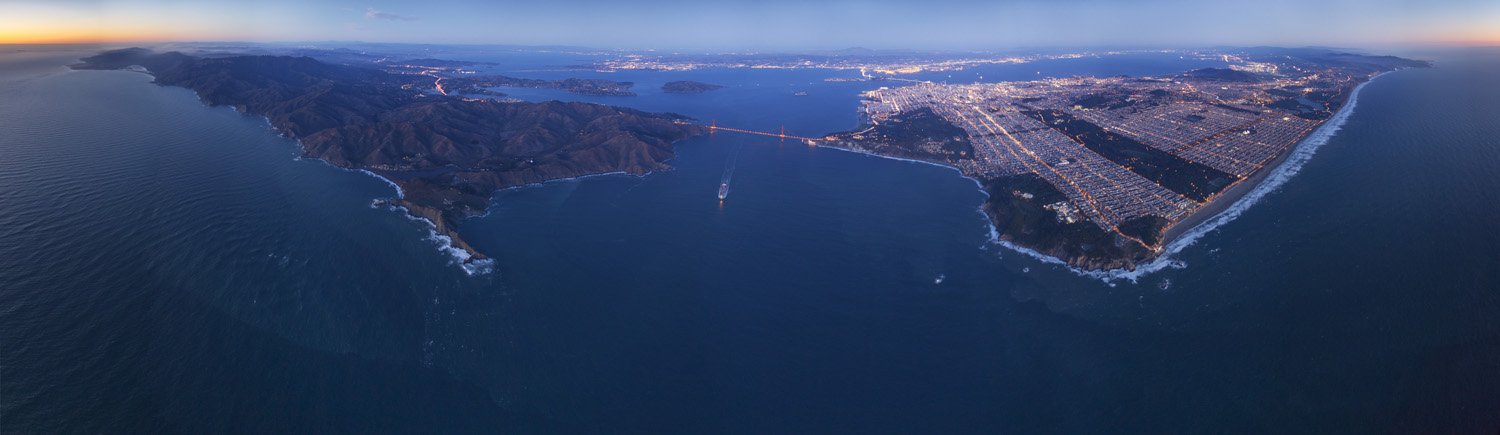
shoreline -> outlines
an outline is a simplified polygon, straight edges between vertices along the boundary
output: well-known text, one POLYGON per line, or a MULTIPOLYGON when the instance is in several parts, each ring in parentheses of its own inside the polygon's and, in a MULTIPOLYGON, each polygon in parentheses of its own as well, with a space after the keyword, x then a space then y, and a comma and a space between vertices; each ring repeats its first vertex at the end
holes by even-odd
MULTIPOLYGON (((467 193, 447 185, 434 187, 402 177, 400 173, 387 171, 365 164, 358 159, 328 159, 315 153, 303 139, 294 134, 298 127, 294 121, 277 122, 269 113, 252 112, 245 102, 212 103, 208 96, 215 89, 180 83, 164 84, 158 73, 143 67, 135 67, 134 63, 159 61, 158 57, 173 55, 189 59, 193 58, 179 53, 157 54, 143 48, 110 51, 87 58, 76 58, 74 64, 64 66, 70 70, 118 71, 124 74, 141 73, 157 87, 185 89, 204 109, 226 107, 242 116, 253 115, 278 136, 289 140, 294 147, 293 160, 312 160, 343 171, 358 172, 381 181, 395 190, 393 195, 376 194, 370 207, 399 207, 405 217, 425 222, 429 228, 429 238, 439 242, 439 250, 449 254, 456 264, 471 275, 488 271, 489 258, 471 246, 458 232, 459 224, 471 217, 487 214, 495 193, 504 189, 559 180, 614 173, 646 173, 667 168, 677 141, 703 134, 707 130, 698 125, 668 126, 667 121, 680 125, 686 123, 661 115, 600 105, 614 112, 564 115, 598 119, 602 116, 621 115, 627 119, 614 121, 607 133, 613 136, 591 142, 579 139, 575 141, 590 146, 612 146, 616 153, 612 155, 608 151, 589 162, 522 171, 506 176, 495 176, 477 181, 467 193), (661 126, 660 131, 636 132, 623 125, 636 121, 661 126), (617 135, 626 135, 626 143, 616 143, 617 135), (106 55, 125 58, 116 60, 106 55)), ((563 108, 544 107, 546 114, 557 115, 563 108)))
MULTIPOLYGON (((989 199, 982 180, 963 173, 960 168, 940 162, 880 154, 870 151, 832 144, 815 146, 860 155, 903 162, 929 165, 951 170, 973 183, 984 198, 976 210, 984 219, 989 242, 1045 263, 1062 266, 1077 275, 1095 278, 1108 282, 1118 279, 1137 281, 1140 277, 1171 267, 1186 266, 1170 258, 1205 234, 1231 221, 1268 193, 1288 181, 1315 152, 1342 127, 1357 105, 1358 97, 1364 86, 1389 72, 1373 76, 1356 86, 1340 111, 1302 139, 1267 168, 1226 190, 1220 197, 1166 230, 1160 255, 1131 269, 1122 268, 1095 270, 1078 268, 1061 259, 1000 239, 992 217, 984 208, 989 199), (1271 181, 1273 175, 1281 179, 1271 181)), ((312 158, 330 166, 350 171, 357 171, 376 178, 392 186, 396 193, 394 200, 377 199, 377 203, 383 203, 402 210, 404 216, 426 222, 443 245, 438 250, 449 253, 468 274, 487 273, 492 270, 493 261, 471 247, 460 237, 456 228, 438 224, 430 217, 416 213, 402 201, 404 193, 398 183, 367 169, 341 167, 319 159, 312 158), (464 255, 447 251, 458 251, 464 255)), ((635 174, 624 171, 612 171, 539 181, 500 188, 491 193, 491 205, 495 195, 507 190, 541 186, 549 183, 578 181, 586 178, 614 175, 647 176, 657 171, 635 174)), ((484 213, 463 217, 461 221, 490 214, 487 208, 484 213)))
MULTIPOLYGON (((851 153, 906 162, 926 164, 951 169, 973 182, 984 198, 977 209, 985 218, 990 242, 1038 259, 1046 263, 1061 264, 1078 274, 1092 276, 1104 275, 1106 280, 1123 277, 1131 280, 1174 264, 1169 257, 1195 242, 1201 236, 1232 220, 1271 190, 1277 188, 1298 171, 1319 147, 1338 131, 1356 107, 1359 94, 1367 85, 1390 71, 1370 76, 1356 86, 1338 112, 1303 138, 1287 152, 1277 158, 1271 166, 1232 186, 1216 199, 1177 223, 1166 229, 1158 255, 1129 269, 1083 269, 1070 265, 1064 260, 999 239, 993 217, 984 209, 990 198, 984 187, 984 180, 969 176, 956 166, 942 162, 880 154, 876 152, 839 145, 837 140, 828 145, 816 145, 851 153)), ((457 224, 470 218, 489 214, 488 207, 481 213, 449 219, 442 210, 417 206, 405 200, 405 192, 400 184, 367 168, 341 166, 320 158, 307 156, 306 146, 277 127, 268 116, 258 115, 278 135, 292 140, 298 148, 298 160, 309 158, 342 170, 361 172, 384 182, 395 190, 395 198, 378 198, 374 205, 384 204, 402 208, 405 216, 426 221, 437 235, 446 239, 442 251, 461 251, 464 255, 454 255, 459 266, 473 274, 469 267, 470 263, 490 260, 459 237, 457 224)), ((505 190, 604 175, 625 174, 643 177, 654 171, 637 174, 621 171, 610 171, 544 180, 494 189, 489 195, 492 206, 494 196, 505 190)), ((239 105, 225 105, 242 114, 249 114, 239 105)), ((193 92, 204 107, 215 107, 193 92)), ((150 72, 126 70, 132 72, 141 72, 153 78, 152 83, 161 86, 150 72)))
POLYGON ((462 270, 469 275, 484 274, 494 271, 494 260, 471 246, 460 234, 457 227, 468 220, 488 216, 496 202, 494 198, 502 192, 510 190, 542 186, 551 183, 575 182, 588 178, 617 175, 643 177, 657 171, 652 171, 638 175, 625 171, 613 171, 550 179, 498 188, 491 192, 488 200, 489 204, 482 213, 466 215, 450 221, 442 210, 415 204, 405 200, 402 189, 399 184, 371 170, 359 168, 344 168, 316 158, 308 158, 346 171, 362 173, 383 181, 392 186, 398 194, 393 198, 377 198, 372 202, 371 207, 384 206, 411 220, 425 223, 431 233, 427 239, 435 242, 439 251, 448 254, 462 270))
MULTIPOLYGON (((341 166, 320 158, 308 156, 303 142, 281 130, 268 116, 251 114, 238 105, 228 105, 216 106, 203 99, 202 95, 191 89, 157 83, 155 74, 143 69, 122 69, 117 71, 140 73, 152 78, 150 84, 165 88, 178 88, 191 92, 199 104, 206 109, 225 107, 243 116, 260 118, 271 132, 281 138, 289 141, 296 151, 292 161, 312 161, 343 172, 358 173, 375 178, 391 187, 396 194, 391 198, 375 198, 370 207, 384 205, 408 219, 426 224, 430 232, 428 239, 438 243, 438 250, 449 255, 461 269, 469 275, 488 273, 492 270, 493 261, 469 246, 454 230, 433 217, 417 213, 412 209, 416 206, 405 201, 405 191, 398 183, 367 168, 341 166)), ((441 212, 432 210, 440 216, 441 212)))
POLYGON ((415 212, 404 203, 399 203, 377 199, 371 206, 375 208, 383 205, 388 209, 411 221, 425 224, 429 233, 425 240, 433 241, 439 252, 448 254, 467 275, 485 274, 493 271, 494 260, 478 254, 470 248, 460 239, 455 239, 456 232, 439 227, 435 220, 421 215, 415 212))
POLYGON ((1340 131, 1357 106, 1359 94, 1367 84, 1384 75, 1395 71, 1388 71, 1374 76, 1356 86, 1345 105, 1327 121, 1305 137, 1281 158, 1279 164, 1263 172, 1263 178, 1231 201, 1222 198, 1224 204, 1212 210, 1204 210, 1194 214, 1203 216, 1201 220, 1193 219, 1192 226, 1180 225, 1183 229, 1172 238, 1164 242, 1161 253, 1151 261, 1139 265, 1134 270, 1116 269, 1101 271, 1085 271, 1069 266, 1070 270, 1110 281, 1123 278, 1135 282, 1142 277, 1170 267, 1178 269, 1187 265, 1170 257, 1192 245, 1203 236, 1234 220, 1266 196, 1292 179, 1315 154, 1317 150, 1340 131))
POLYGON ((963 173, 961 169, 945 163, 893 156, 831 144, 817 146, 874 157, 936 166, 953 170, 962 177, 974 182, 986 199, 978 206, 988 228, 989 242, 1048 264, 1062 266, 1076 275, 1100 279, 1112 285, 1114 280, 1123 279, 1135 282, 1141 277, 1169 268, 1185 268, 1185 264, 1170 257, 1192 245, 1202 236, 1233 220, 1269 193, 1289 181, 1316 152, 1321 147, 1339 131, 1357 106, 1359 95, 1366 85, 1398 69, 1377 74, 1358 84, 1338 112, 1301 139, 1268 167, 1231 187, 1213 201, 1166 230, 1159 254, 1131 269, 1120 268, 1095 270, 1076 267, 1059 258, 1000 239, 992 217, 984 209, 990 195, 984 189, 982 180, 963 173))
MULTIPOLYGON (((1273 164, 1247 179, 1229 188, 1220 197, 1166 230, 1162 247, 1169 247, 1194 230, 1214 220, 1247 199, 1254 201, 1261 197, 1246 198, 1248 195, 1267 183, 1269 178, 1275 175, 1288 177, 1300 171, 1300 167, 1315 154, 1316 150, 1334 136, 1352 114, 1358 102, 1358 96, 1366 85, 1393 71, 1375 75, 1356 86, 1338 112, 1298 141, 1295 145, 1276 159, 1273 164), (1295 167, 1286 166, 1292 161, 1294 157, 1299 157, 1295 167)), ((1278 187, 1286 181, 1271 186, 1278 187)), ((1247 208, 1252 202, 1243 205, 1247 208)))
POLYGON ((820 148, 827 148, 870 157, 900 161, 910 163, 925 164, 952 170, 961 177, 974 183, 977 191, 984 197, 975 210, 982 218, 986 228, 986 245, 996 245, 1044 263, 1063 267, 1076 275, 1100 279, 1113 286, 1113 279, 1125 278, 1134 282, 1140 276, 1130 276, 1136 271, 1121 269, 1093 270, 1078 268, 1059 258, 1001 239, 992 217, 985 209, 990 197, 989 193, 984 188, 983 181, 963 173, 961 169, 945 163, 877 154, 878 153, 832 145, 827 146, 819 145, 820 148))
MULTIPOLYGON (((375 197, 370 205, 374 209, 383 206, 410 220, 425 224, 430 232, 427 239, 435 242, 439 252, 448 254, 467 275, 485 274, 493 270, 493 261, 473 248, 452 228, 443 220, 441 211, 416 205, 406 201, 404 189, 395 181, 367 168, 340 166, 323 159, 307 155, 305 146, 300 139, 292 138, 280 131, 268 117, 260 115, 272 131, 284 138, 292 141, 298 151, 293 161, 311 161, 345 172, 362 174, 383 182, 395 191, 394 197, 375 197)), ((231 105, 231 108, 242 115, 251 115, 231 105)))
MULTIPOLYGON (((404 194, 399 184, 371 170, 358 168, 344 168, 314 157, 298 157, 317 161, 338 169, 365 174, 387 183, 397 191, 396 198, 375 198, 370 206, 390 209, 411 220, 426 224, 430 232, 427 239, 435 242, 439 251, 452 257, 456 264, 469 275, 484 274, 494 271, 494 260, 475 249, 460 235, 457 227, 468 220, 488 216, 496 203, 495 197, 503 192, 543 186, 554 183, 576 182, 591 178, 611 176, 624 176, 642 178, 663 170, 671 170, 671 167, 636 174, 620 170, 549 179, 498 188, 491 192, 487 201, 489 205, 480 213, 466 215, 449 222, 441 210, 414 204, 404 200, 404 194)), ((674 149, 680 141, 672 145, 674 149)))

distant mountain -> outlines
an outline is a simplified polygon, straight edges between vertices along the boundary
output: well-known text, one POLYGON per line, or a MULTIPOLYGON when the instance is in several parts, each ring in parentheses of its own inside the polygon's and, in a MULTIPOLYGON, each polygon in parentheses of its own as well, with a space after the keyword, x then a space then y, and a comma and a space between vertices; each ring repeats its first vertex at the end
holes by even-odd
POLYGON ((417 58, 397 61, 393 62, 385 62, 387 63, 433 67, 452 68, 479 65, 494 65, 490 62, 481 62, 452 60, 429 58, 417 58))
POLYGON ((1283 64, 1309 68, 1339 68, 1348 72, 1373 73, 1398 68, 1416 68, 1432 66, 1428 61, 1402 58, 1388 55, 1380 56, 1360 54, 1342 50, 1317 47, 1289 48, 1272 47, 1252 47, 1233 50, 1248 56, 1251 60, 1283 64))

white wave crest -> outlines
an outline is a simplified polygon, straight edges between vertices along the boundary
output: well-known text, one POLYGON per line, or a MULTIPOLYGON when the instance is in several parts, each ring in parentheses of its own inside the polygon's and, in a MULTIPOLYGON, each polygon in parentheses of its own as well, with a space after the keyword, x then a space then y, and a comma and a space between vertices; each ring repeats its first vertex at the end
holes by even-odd
POLYGON ((1140 265, 1134 270, 1115 269, 1102 271, 1083 270, 1069 265, 1060 259, 1053 257, 994 238, 992 241, 1047 263, 1061 265, 1076 274, 1100 279, 1113 285, 1113 281, 1122 279, 1135 283, 1142 277, 1168 268, 1177 269, 1187 267, 1186 263, 1171 257, 1194 243, 1203 236, 1238 217, 1263 198, 1292 179, 1313 156, 1317 150, 1338 132, 1353 112, 1357 104, 1359 95, 1365 86, 1386 73, 1382 73, 1359 85, 1352 92, 1347 103, 1330 119, 1296 145, 1283 163, 1273 169, 1264 180, 1224 210, 1189 230, 1166 246, 1161 254, 1151 262, 1140 265))
POLYGON ((407 219, 424 225, 428 231, 428 235, 424 239, 432 242, 440 252, 448 255, 452 261, 450 263, 460 267, 469 276, 485 274, 492 272, 495 264, 493 259, 475 259, 472 254, 467 251, 454 246, 453 241, 449 236, 439 233, 436 224, 425 218, 413 215, 404 207, 386 204, 386 208, 396 212, 407 219))
POLYGON ((453 261, 451 262, 458 266, 468 275, 486 274, 493 271, 494 259, 476 259, 468 252, 454 246, 450 237, 437 232, 435 225, 430 227, 427 239, 434 242, 440 252, 448 254, 453 261))
MULTIPOLYGON (((403 216, 426 225, 429 231, 427 239, 434 242, 440 251, 449 255, 457 265, 468 275, 485 274, 492 272, 495 264, 492 259, 474 259, 470 253, 453 245, 451 238, 438 232, 435 223, 423 218, 415 216, 403 207, 388 206, 403 216)), ((309 159, 337 170, 362 173, 380 180, 392 187, 395 192, 395 199, 404 199, 404 191, 392 180, 365 169, 355 169, 342 167, 318 158, 309 159)), ((266 123, 268 129, 292 141, 298 151, 297 155, 293 157, 294 162, 308 160, 301 154, 306 148, 300 139, 296 139, 278 129, 269 117, 263 115, 259 117, 266 123)), ((199 102, 207 107, 214 107, 198 95, 199 102)), ((385 203, 383 200, 372 201, 372 208, 385 203)), ((228 106, 234 111, 244 113, 240 106, 228 106)))
POLYGON ((395 199, 404 199, 404 192, 398 184, 387 178, 365 169, 358 169, 357 171, 376 178, 384 182, 394 189, 396 194, 395 199))
POLYGON ((360 173, 377 179, 383 182, 392 188, 395 193, 394 199, 404 199, 404 192, 399 185, 392 180, 371 171, 365 169, 341 167, 318 158, 307 158, 300 155, 293 157, 293 161, 309 161, 316 162, 341 171, 360 173))

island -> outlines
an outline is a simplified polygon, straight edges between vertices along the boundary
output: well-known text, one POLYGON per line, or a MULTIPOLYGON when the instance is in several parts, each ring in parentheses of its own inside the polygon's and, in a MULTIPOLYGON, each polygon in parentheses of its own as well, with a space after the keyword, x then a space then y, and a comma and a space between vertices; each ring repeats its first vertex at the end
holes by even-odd
POLYGON ((484 211, 496 189, 603 173, 643 174, 668 168, 674 142, 708 132, 706 128, 680 115, 647 112, 604 105, 573 102, 508 102, 433 94, 434 77, 420 73, 398 74, 372 68, 328 64, 306 57, 252 55, 197 57, 179 53, 133 48, 109 51, 83 59, 73 69, 145 69, 159 85, 190 88, 208 105, 233 107, 247 114, 264 116, 277 131, 300 142, 302 154, 344 168, 367 171, 388 179, 399 188, 398 196, 386 202, 428 221, 458 249, 468 252, 468 262, 486 258, 456 233, 457 226, 464 219, 484 211))
POLYGON ((663 92, 677 94, 692 94, 705 92, 723 88, 724 86, 694 81, 685 81, 673 81, 665 83, 661 88, 663 92))
POLYGON ((884 87, 864 93, 862 128, 828 135, 819 142, 858 151, 952 166, 979 182, 988 196, 982 207, 1001 242, 1087 270, 1132 270, 1159 257, 1173 240, 1226 208, 1277 168, 1301 141, 1340 111, 1361 84, 1381 73, 1401 68, 1428 66, 1425 62, 1386 56, 1373 56, 1318 49, 1254 49, 1217 54, 1229 67, 1199 69, 1164 77, 1071 77, 1018 82, 962 84, 918 83, 900 87, 884 87))

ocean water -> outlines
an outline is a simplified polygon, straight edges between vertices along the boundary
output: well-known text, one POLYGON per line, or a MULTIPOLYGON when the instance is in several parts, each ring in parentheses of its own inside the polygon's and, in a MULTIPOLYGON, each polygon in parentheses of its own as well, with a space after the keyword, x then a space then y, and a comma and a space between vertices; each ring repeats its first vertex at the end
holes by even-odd
MULTIPOLYGON (((395 192, 382 180, 296 157, 296 144, 271 132, 264 120, 201 104, 189 90, 157 87, 143 73, 66 70, 87 49, 7 47, 0 51, 0 432, 55 432, 605 431, 614 432, 1098 432, 1102 431, 1495 432, 1500 423, 1500 156, 1500 62, 1493 52, 1439 53, 1437 68, 1394 72, 1368 84, 1344 125, 1286 183, 1173 257, 1182 266, 1112 283, 1080 275, 993 244, 979 207, 984 195, 954 170, 757 137, 721 134, 678 144, 674 170, 642 176, 601 176, 501 191, 489 213, 461 226, 468 241, 495 258, 494 272, 470 276, 437 249, 426 226, 370 204, 395 192), (717 184, 733 159, 733 193, 720 207, 717 184)), ((515 92, 526 99, 579 99, 676 112, 726 125, 814 135, 854 127, 857 92, 871 83, 827 83, 820 71, 704 71, 689 73, 614 73, 642 85, 689 78, 730 86, 707 94, 619 98, 515 92)), ((1157 74, 1192 62, 1132 59, 1109 74, 1157 74)), ((1048 67, 1060 72, 1096 68, 1082 61, 1048 67)))

